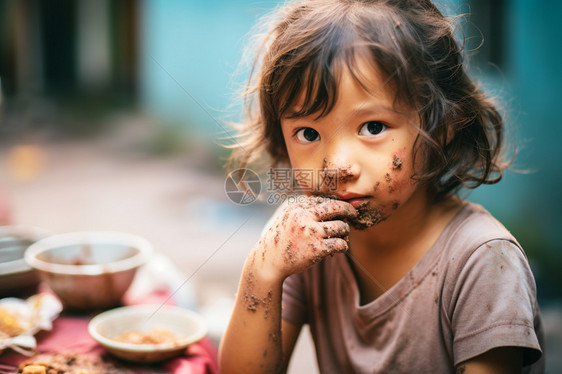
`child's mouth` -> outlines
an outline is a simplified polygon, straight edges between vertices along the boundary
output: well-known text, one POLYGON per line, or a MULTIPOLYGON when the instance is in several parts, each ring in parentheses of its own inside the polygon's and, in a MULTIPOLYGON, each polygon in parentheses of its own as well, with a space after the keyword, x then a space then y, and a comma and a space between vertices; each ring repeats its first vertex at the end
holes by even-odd
POLYGON ((317 192, 313 192, 313 195, 329 199, 334 199, 343 201, 347 202, 357 209, 357 208, 368 205, 371 197, 369 196, 344 191, 344 192, 333 194, 325 194, 317 192))
POLYGON ((368 196, 351 192, 350 192, 345 191, 338 194, 337 193, 337 198, 341 200, 345 201, 349 203, 355 208, 357 209, 357 208, 368 204, 370 199, 370 196, 368 196))
POLYGON ((357 209, 358 208, 369 203, 369 198, 365 196, 364 197, 360 197, 347 199, 343 200, 349 203, 355 208, 357 209))

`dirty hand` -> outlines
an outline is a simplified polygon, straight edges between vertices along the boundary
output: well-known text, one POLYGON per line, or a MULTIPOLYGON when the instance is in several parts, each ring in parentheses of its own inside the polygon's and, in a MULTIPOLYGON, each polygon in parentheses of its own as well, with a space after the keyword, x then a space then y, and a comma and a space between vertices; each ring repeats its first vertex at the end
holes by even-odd
POLYGON ((305 270, 329 255, 340 252, 344 252, 348 249, 347 236, 350 230, 349 225, 342 220, 357 215, 355 208, 347 202, 323 197, 306 197, 302 202, 289 204, 275 220, 254 248, 251 258, 253 262, 258 261, 257 265, 263 270, 278 275, 282 278, 305 270))

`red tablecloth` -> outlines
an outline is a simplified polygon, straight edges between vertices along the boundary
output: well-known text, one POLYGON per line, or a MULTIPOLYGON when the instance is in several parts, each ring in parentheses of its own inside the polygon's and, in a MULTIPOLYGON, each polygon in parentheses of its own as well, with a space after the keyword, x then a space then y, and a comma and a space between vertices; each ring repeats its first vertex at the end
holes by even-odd
MULTIPOLYGON (((52 330, 40 332, 37 336, 38 345, 37 349, 39 353, 62 353, 69 352, 95 354, 112 359, 101 345, 91 338, 87 330, 89 321, 92 316, 75 316, 64 314, 54 321, 52 330)), ((147 365, 142 367, 115 360, 119 364, 138 372, 149 373, 153 372, 179 374, 209 374, 218 373, 217 350, 213 343, 208 338, 204 339, 188 347, 182 355, 159 364, 147 365)), ((17 365, 28 358, 11 351, 0 354, 0 363, 7 365, 17 365)), ((134 304, 157 303, 167 299, 165 294, 157 294, 143 300, 125 300, 126 304, 134 304)))

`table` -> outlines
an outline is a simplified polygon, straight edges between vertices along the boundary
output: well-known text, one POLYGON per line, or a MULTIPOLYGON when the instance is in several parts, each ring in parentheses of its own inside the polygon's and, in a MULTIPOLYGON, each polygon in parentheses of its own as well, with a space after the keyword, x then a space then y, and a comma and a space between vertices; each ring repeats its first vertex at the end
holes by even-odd
MULTIPOLYGON (((85 353, 99 355, 105 358, 112 359, 102 346, 97 343, 89 334, 87 330, 89 321, 93 315, 75 315, 65 312, 54 321, 52 330, 39 332, 36 336, 38 343, 37 350, 41 353, 61 353, 68 352, 85 353)), ((188 347, 182 355, 159 364, 138 366, 114 359, 113 361, 137 373, 205 374, 211 374, 218 373, 217 349, 208 337, 188 347)), ((0 368, 17 367, 26 357, 11 351, 0 354, 0 368)), ((154 294, 143 301, 136 300, 133 304, 154 303, 167 299, 165 294, 154 294)), ((125 304, 131 304, 130 300, 126 300, 125 304)), ((0 370, 0 373, 9 372, 0 370)))

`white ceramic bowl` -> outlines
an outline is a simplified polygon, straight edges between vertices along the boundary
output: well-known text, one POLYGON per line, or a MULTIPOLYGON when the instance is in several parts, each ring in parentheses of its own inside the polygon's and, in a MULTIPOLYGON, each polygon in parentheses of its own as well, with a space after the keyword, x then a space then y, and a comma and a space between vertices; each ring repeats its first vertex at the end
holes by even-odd
POLYGON ((104 312, 94 317, 89 323, 88 329, 91 336, 115 356, 130 361, 144 363, 157 362, 171 358, 184 352, 187 347, 203 338, 208 333, 203 319, 196 313, 181 307, 153 305, 138 305, 118 308, 104 312), (114 339, 133 331, 149 332, 154 328, 165 329, 175 334, 178 338, 174 342, 155 344, 136 344, 122 342, 114 339))
POLYGON ((5 226, 0 226, 0 297, 15 296, 28 292, 33 292, 39 281, 39 277, 36 271, 27 264, 24 259, 24 254, 27 248, 35 242, 52 234, 47 230, 36 227, 21 225, 9 225, 5 226))
POLYGON ((25 259, 28 264, 39 272, 41 278, 61 300, 66 308, 87 310, 104 309, 120 305, 122 297, 131 284, 138 268, 147 262, 153 251, 152 246, 147 240, 134 235, 116 232, 94 231, 90 232, 79 232, 54 235, 38 241, 30 246, 25 253, 25 259))

